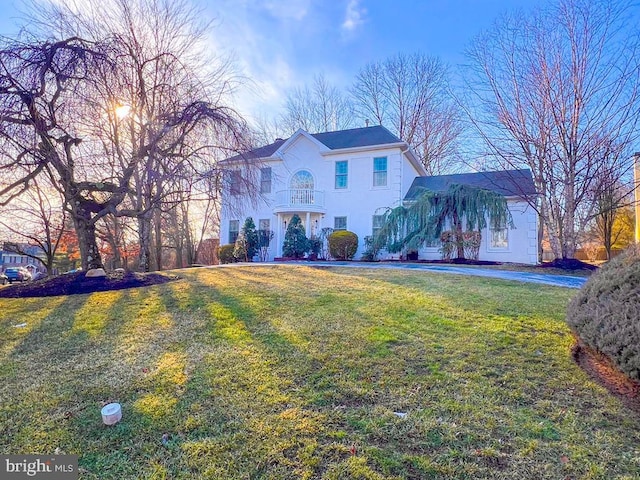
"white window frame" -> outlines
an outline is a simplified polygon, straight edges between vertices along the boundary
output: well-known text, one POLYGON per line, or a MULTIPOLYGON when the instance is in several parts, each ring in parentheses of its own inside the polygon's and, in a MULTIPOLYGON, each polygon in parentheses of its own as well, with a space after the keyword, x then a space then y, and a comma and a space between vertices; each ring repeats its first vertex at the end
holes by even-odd
POLYGON ((264 167, 260 169, 261 173, 260 184, 260 194, 270 194, 272 190, 272 167, 264 167))
POLYGON ((235 240, 236 240, 239 234, 240 230, 240 221, 238 220, 229 220, 229 230, 228 234, 229 244, 235 244, 235 240), (232 239, 232 233, 235 233, 235 238, 232 242, 231 237, 232 239), (232 227, 235 223, 236 229, 233 229, 232 227))
POLYGON ((372 165, 373 169, 373 188, 384 188, 388 186, 388 172, 389 166, 388 157, 384 156, 385 157, 374 157, 372 165), (376 170, 376 162, 379 160, 384 160, 385 164, 385 170, 376 170), (380 181, 378 176, 384 173, 384 183, 379 183, 380 181))
POLYGON ((347 230, 347 216, 335 216, 334 219, 334 231, 347 230), (337 225, 337 220, 339 219, 344 219, 344 228, 338 228, 337 225))
POLYGON ((494 229, 489 226, 487 230, 487 247, 488 251, 497 252, 506 252, 510 250, 509 227, 500 228, 494 229), (498 233, 502 235, 504 239, 504 245, 498 245, 494 242, 495 238, 494 235, 498 234, 498 233))
POLYGON ((335 161, 334 172, 335 173, 334 180, 334 188, 337 190, 341 190, 348 189, 348 176, 349 164, 348 160, 335 161), (338 164, 345 165, 347 170, 343 173, 338 173, 338 164), (338 179, 345 178, 344 186, 338 186, 338 179))
POLYGON ((384 223, 384 215, 373 215, 372 218, 372 228, 371 232, 373 237, 381 228, 384 223), (376 221, 378 218, 380 225, 376 226, 376 221))

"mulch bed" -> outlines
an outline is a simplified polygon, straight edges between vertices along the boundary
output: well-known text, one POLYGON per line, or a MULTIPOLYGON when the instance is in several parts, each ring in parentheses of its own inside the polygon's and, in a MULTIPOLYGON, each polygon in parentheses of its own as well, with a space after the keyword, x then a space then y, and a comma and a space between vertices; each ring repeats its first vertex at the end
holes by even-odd
POLYGON ((578 270, 588 270, 593 271, 598 270, 599 267, 576 259, 557 259, 550 262, 544 262, 539 266, 542 268, 557 268, 565 270, 569 270, 573 271, 578 270))
POLYGON ((80 294, 152 286, 178 280, 180 277, 153 273, 121 272, 111 272, 105 277, 86 277, 84 272, 76 272, 25 283, 15 283, 0 290, 0 298, 48 297, 54 296, 80 294))
POLYGON ((617 368, 608 358, 599 352, 577 341, 572 348, 572 355, 577 364, 597 383, 604 387, 612 394, 620 399, 623 404, 640 415, 640 382, 631 379, 621 372, 617 368))

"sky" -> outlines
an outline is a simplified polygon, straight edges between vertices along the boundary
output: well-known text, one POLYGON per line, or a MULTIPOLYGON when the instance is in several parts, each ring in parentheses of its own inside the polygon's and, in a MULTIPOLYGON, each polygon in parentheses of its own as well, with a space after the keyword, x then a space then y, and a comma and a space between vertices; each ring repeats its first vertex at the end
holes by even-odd
MULTIPOLYGON (((400 52, 408 54, 418 52, 438 57, 453 68, 464 62, 464 48, 483 30, 488 28, 503 12, 520 8, 527 10, 538 4, 539 0, 220 0, 211 1, 195 0, 212 20, 210 35, 212 48, 224 55, 231 55, 240 74, 251 81, 236 95, 237 109, 250 119, 274 117, 281 111, 287 92, 296 87, 311 83, 315 75, 323 74, 328 81, 339 87, 348 87, 359 69, 368 63, 381 60, 400 52)), ((12 35, 23 23, 20 12, 24 7, 20 0, 0 0, 0 35, 12 35)))

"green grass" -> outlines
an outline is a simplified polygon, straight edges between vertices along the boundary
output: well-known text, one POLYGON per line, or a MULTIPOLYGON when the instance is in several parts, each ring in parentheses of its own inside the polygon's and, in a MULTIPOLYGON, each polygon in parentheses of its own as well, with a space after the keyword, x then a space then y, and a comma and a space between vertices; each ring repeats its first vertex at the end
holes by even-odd
POLYGON ((570 359, 571 336, 564 322, 565 308, 574 290, 478 278, 408 271, 273 266, 182 270, 183 280, 150 288, 46 299, 0 299, 0 452, 14 454, 63 452, 80 455, 81 478, 91 479, 260 479, 319 478, 332 479, 632 479, 640 477, 640 418, 590 380, 570 359), (123 404, 123 422, 109 428, 101 424, 100 405, 109 400, 123 404), (14 328, 25 320, 28 327, 14 328), (402 419, 393 412, 408 413, 402 419))

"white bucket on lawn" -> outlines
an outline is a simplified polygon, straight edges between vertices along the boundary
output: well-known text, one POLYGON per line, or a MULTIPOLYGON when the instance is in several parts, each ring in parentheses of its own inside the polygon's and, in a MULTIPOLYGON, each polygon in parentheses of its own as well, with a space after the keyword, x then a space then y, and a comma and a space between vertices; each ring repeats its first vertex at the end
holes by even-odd
POLYGON ((102 418, 104 425, 113 425, 120 421, 122 417, 121 405, 118 403, 111 403, 104 406, 101 411, 102 418))

